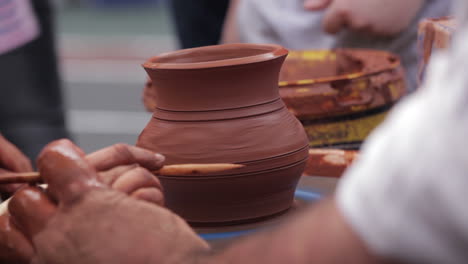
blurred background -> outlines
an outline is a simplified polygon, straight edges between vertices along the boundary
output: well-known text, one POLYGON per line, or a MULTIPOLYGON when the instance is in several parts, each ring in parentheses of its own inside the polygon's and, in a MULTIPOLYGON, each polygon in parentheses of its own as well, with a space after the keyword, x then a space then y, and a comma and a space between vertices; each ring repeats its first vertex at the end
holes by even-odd
POLYGON ((76 0, 60 1, 56 0, 56 25, 58 32, 57 40, 66 106, 67 125, 75 141, 88 152, 119 142, 135 144, 138 135, 145 126, 151 116, 144 108, 141 100, 143 87, 146 79, 146 74, 141 66, 145 60, 162 52, 177 49, 177 44, 167 2, 163 0, 76 0))
MULTIPOLYGON (((45 143, 58 138, 67 137, 64 121, 74 141, 88 152, 119 142, 134 144, 152 115, 146 112, 142 102, 143 87, 146 81, 146 74, 141 65, 150 57, 176 49, 212 45, 222 42, 269 43, 279 44, 291 50, 301 50, 343 48, 363 48, 388 51, 402 58, 402 65, 407 71, 406 79, 402 74, 397 81, 376 82, 378 89, 373 84, 362 90, 356 83, 352 95, 359 99, 368 98, 360 92, 379 93, 377 97, 382 99, 374 105, 362 100, 362 104, 373 108, 353 107, 336 101, 338 97, 347 100, 348 89, 336 89, 330 81, 326 84, 334 110, 329 107, 318 113, 308 109, 301 118, 311 139, 321 139, 310 145, 316 147, 331 146, 338 147, 353 143, 352 148, 357 148, 374 127, 383 119, 387 110, 408 91, 414 91, 417 87, 418 49, 417 45, 419 20, 425 17, 439 17, 447 15, 449 8, 445 0, 413 4, 415 12, 407 14, 408 24, 402 24, 395 35, 389 36, 347 28, 332 37, 322 30, 323 15, 335 11, 334 7, 328 7, 324 10, 305 10, 303 0, 291 1, 176 0, 44 0, 26 1, 0 0, 0 37, 13 49, 1 54, 0 66, 4 69, 0 83, 6 87, 4 100, 0 104, 0 129, 2 133, 31 157, 35 157, 45 143), (401 91, 391 100, 383 99, 393 88, 398 84, 401 91), (65 112, 62 107, 59 89, 63 88, 65 112), (59 85, 57 67, 64 85, 59 85), (55 49, 58 53, 59 68, 56 65, 55 49), (55 37, 57 41, 56 50, 51 40, 55 37), (346 96, 334 96, 337 90, 346 96), (320 128, 308 126, 312 124, 319 124, 320 128), (55 31, 50 19, 54 17, 55 31), (331 123, 327 118, 338 118, 331 123), (38 29, 42 32, 34 39, 38 29), (277 19, 279 13, 282 17, 281 21, 277 19)), ((324 98, 321 91, 303 84, 291 98, 294 103, 297 98, 306 98, 303 88, 309 88, 307 98, 324 98)), ((300 53, 296 66, 311 58, 324 53, 300 53)), ((361 60, 353 53, 342 58, 352 57, 361 62, 363 69, 350 67, 352 72, 364 71, 366 54, 361 60)), ((338 66, 331 68, 330 76, 340 75, 344 72, 338 66)), ((393 29, 394 23, 386 23, 386 29, 393 29)), ((357 78, 350 72, 349 82, 357 78)), ((307 65, 305 72, 314 71, 307 65)), ((300 69, 295 66, 288 66, 292 69, 300 69)), ((289 80, 295 82, 299 76, 289 80)))

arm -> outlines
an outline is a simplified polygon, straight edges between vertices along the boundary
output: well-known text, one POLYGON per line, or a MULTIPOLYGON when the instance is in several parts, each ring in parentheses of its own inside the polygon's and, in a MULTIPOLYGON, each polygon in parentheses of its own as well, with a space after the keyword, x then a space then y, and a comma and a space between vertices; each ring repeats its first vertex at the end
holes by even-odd
POLYGON ((329 264, 358 263, 362 264, 393 263, 379 258, 371 254, 361 240, 352 230, 338 210, 334 200, 329 200, 320 203, 280 228, 271 232, 257 235, 236 244, 224 251, 215 255, 208 257, 209 260, 202 263, 242 263, 246 264, 253 263, 287 263, 302 264, 314 263, 329 264))
POLYGON ((237 19, 237 14, 238 6, 241 0, 231 0, 230 3, 223 28, 221 42, 225 44, 230 43, 236 43, 240 42, 239 31, 238 32, 237 19))
POLYGON ((424 0, 413 0, 409 1, 405 0, 305 0, 304 5, 306 9, 313 11, 326 9, 326 13, 323 22, 323 26, 325 31, 331 34, 337 33, 344 29, 349 29, 354 31, 370 33, 375 35, 388 36, 396 35, 405 29, 410 24, 426 1, 424 0))

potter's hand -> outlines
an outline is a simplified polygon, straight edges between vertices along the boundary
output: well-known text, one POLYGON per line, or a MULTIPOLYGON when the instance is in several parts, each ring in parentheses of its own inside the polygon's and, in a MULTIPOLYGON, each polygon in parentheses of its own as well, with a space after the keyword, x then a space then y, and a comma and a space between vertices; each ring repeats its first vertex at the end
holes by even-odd
POLYGON ((348 28, 355 31, 364 32, 377 35, 388 36, 394 35, 405 29, 411 22, 424 3, 424 0, 413 0, 409 1, 405 0, 305 0, 305 8, 311 10, 318 10, 327 9, 324 19, 323 24, 325 31, 333 34, 337 33, 343 29, 348 28))
POLYGON ((188 263, 184 260, 190 255, 190 259, 195 261, 194 257, 203 254, 209 247, 194 233, 183 220, 166 209, 131 197, 111 189, 98 180, 98 175, 81 151, 69 142, 62 141, 46 147, 40 155, 38 165, 41 174, 48 185, 48 197, 36 188, 24 188, 17 192, 10 202, 9 209, 12 216, 12 220, 24 236, 32 242, 33 254, 32 263, 38 264, 73 263, 87 264, 92 263, 188 263))
POLYGON ((34 254, 34 251, 32 246, 25 236, 20 232, 17 229, 14 225, 10 220, 10 214, 4 214, 0 216, 0 263, 6 263, 25 264, 29 263, 34 254))
MULTIPOLYGON (((162 205, 164 201, 160 184, 158 180, 148 171, 160 169, 165 158, 158 154, 136 147, 123 144, 118 144, 95 152, 86 156, 86 161, 96 170, 100 171, 97 175, 98 180, 108 187, 125 193, 135 198, 148 201, 157 204, 162 205)), ((19 232, 11 222, 9 214, 0 215, 0 263, 29 263, 34 251, 30 243, 21 232, 19 232)), ((62 140, 52 144, 63 144, 70 145, 70 142, 62 140)), ((27 189, 31 194, 36 193, 34 189, 31 190, 27 189)), ((50 210, 55 212, 55 205, 52 205, 50 210)), ((43 196, 45 194, 37 194, 43 196)))
POLYGON ((150 171, 154 171, 161 168, 165 159, 162 155, 143 149, 137 147, 124 144, 117 144, 110 147, 97 151, 86 156, 86 159, 92 167, 99 171, 98 176, 99 181, 111 188, 125 193, 133 197, 155 203, 160 205, 164 205, 164 198, 162 192, 162 187, 159 181, 150 171))
MULTIPOLYGON (((29 172, 33 170, 30 160, 17 148, 13 144, 8 141, 0 134, 0 177, 2 177, 2 173, 13 172, 29 172)), ((8 185, 0 185, 0 194, 7 196, 11 194, 18 189, 22 185, 16 184, 12 184, 8 185)))

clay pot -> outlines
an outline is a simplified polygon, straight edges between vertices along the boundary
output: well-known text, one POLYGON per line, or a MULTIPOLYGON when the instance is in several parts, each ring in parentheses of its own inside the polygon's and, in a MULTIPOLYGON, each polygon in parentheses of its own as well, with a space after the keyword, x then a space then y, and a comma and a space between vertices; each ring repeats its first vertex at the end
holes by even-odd
POLYGON ((278 93, 278 78, 281 66, 288 52, 282 47, 275 45, 230 44, 183 50, 164 54, 150 59, 143 65, 152 80, 156 101, 153 117, 138 139, 138 146, 164 154, 167 164, 198 163, 233 163, 246 164, 244 168, 217 174, 192 176, 186 175, 159 177, 164 188, 167 206, 190 222, 195 223, 226 223, 250 220, 276 214, 286 210, 291 206, 296 186, 307 161, 308 153, 307 137, 301 124, 286 108, 278 93))
POLYGON ((401 98, 406 94, 406 85, 404 71, 397 56, 384 51, 349 49, 341 49, 326 51, 299 51, 291 52, 284 64, 280 77, 280 94, 289 110, 301 120, 309 137, 311 147, 335 147, 356 149, 373 129, 383 121, 389 109, 401 98))

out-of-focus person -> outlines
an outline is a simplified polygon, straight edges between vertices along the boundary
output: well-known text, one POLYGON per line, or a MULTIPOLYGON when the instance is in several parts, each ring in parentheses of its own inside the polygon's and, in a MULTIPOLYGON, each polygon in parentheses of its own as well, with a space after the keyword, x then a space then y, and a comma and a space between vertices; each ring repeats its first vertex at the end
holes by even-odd
POLYGON ((55 139, 67 137, 61 91, 54 40, 53 11, 49 0, 9 0, 0 2, 0 131, 29 157, 34 158, 47 143, 55 139))
POLYGON ((180 47, 184 49, 218 44, 220 40, 223 26, 229 3, 229 0, 169 0, 172 14, 175 25, 180 47))
POLYGON ((414 91, 417 87, 417 66, 418 62, 417 39, 418 24, 421 18, 447 16, 450 12, 451 0, 396 0, 392 1, 380 0, 293 0, 289 1, 277 0, 231 0, 231 4, 227 18, 223 35, 224 42, 271 43, 279 44, 293 50, 344 48, 364 48, 386 50, 400 55, 407 72, 409 91, 414 91))
MULTIPOLYGON (((199 0, 195 1, 187 0, 169 0, 172 15, 180 48, 185 49, 219 44, 221 40, 222 32, 230 0, 199 0)), ((153 111, 155 107, 154 96, 154 91, 151 87, 153 83, 148 78, 143 91, 143 101, 144 105, 148 111, 153 111)))

